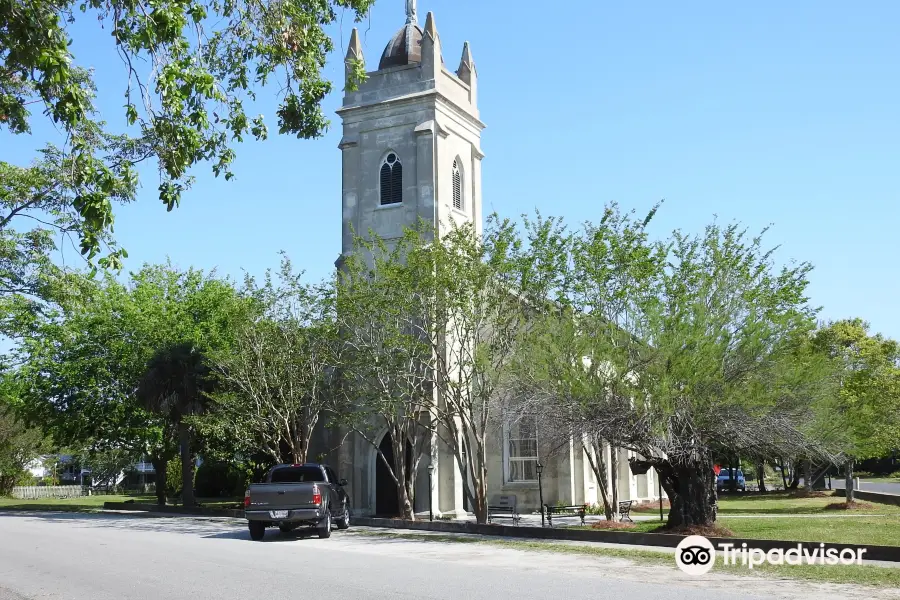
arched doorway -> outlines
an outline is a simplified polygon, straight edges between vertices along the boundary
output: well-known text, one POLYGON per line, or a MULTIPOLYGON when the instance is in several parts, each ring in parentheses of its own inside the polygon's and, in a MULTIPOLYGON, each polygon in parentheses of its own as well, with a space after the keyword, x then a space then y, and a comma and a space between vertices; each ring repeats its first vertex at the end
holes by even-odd
MULTIPOLYGON (((397 488, 390 471, 377 452, 374 456, 376 462, 375 469, 375 480, 376 494, 375 511, 377 517, 399 517, 399 502, 397 488)), ((383 437, 379 445, 379 449, 389 463, 394 465, 394 455, 391 435, 389 431, 383 437)), ((412 464, 412 447, 408 440, 406 446, 406 464, 407 480, 412 464)))

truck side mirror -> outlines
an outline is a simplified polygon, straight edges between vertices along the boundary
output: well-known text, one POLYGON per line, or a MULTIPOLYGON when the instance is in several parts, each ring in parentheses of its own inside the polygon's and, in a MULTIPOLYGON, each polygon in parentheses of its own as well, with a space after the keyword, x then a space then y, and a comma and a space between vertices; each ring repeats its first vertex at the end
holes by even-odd
POLYGON ((348 485, 348 483, 346 479, 343 479, 339 480, 339 485, 342 487, 344 487, 348 485))

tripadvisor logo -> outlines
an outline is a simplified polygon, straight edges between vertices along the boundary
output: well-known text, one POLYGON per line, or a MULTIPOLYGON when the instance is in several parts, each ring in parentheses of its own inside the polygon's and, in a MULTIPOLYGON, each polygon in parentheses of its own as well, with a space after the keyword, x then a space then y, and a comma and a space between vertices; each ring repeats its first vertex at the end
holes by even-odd
POLYGON ((717 554, 721 555, 723 565, 741 565, 751 569, 764 564, 797 566, 805 564, 844 565, 861 564, 867 549, 825 547, 824 543, 812 546, 800 543, 790 548, 776 548, 766 551, 761 548, 751 548, 745 543, 738 545, 730 543, 719 543, 717 548, 704 536, 688 536, 679 543, 676 549, 675 558, 677 566, 684 572, 691 575, 702 575, 710 571, 714 565, 717 554))
POLYGON ((693 535, 685 538, 678 544, 676 549, 675 558, 677 566, 684 572, 690 575, 703 575, 710 571, 714 565, 715 561, 716 551, 712 543, 706 537, 693 535))

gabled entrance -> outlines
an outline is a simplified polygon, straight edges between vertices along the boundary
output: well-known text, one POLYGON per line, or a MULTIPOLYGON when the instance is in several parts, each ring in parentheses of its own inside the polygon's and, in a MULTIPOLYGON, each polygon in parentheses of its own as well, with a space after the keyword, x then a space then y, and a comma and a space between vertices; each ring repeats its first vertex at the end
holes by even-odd
MULTIPOLYGON (((398 504, 399 500, 396 485, 390 471, 376 451, 374 455, 375 465, 375 488, 376 493, 375 512, 377 517, 397 517, 400 513, 398 504)), ((379 445, 379 449, 383 453, 386 460, 393 466, 394 458, 391 433, 387 432, 383 437, 379 445)), ((408 477, 412 462, 412 447, 408 440, 406 446, 406 469, 408 477)))

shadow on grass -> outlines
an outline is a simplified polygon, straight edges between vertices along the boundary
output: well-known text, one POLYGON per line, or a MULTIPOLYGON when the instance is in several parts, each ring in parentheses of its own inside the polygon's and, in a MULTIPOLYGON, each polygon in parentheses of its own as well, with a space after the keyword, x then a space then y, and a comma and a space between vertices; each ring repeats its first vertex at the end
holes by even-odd
POLYGON ((43 511, 74 512, 88 512, 97 511, 102 509, 102 505, 94 504, 48 504, 30 502, 19 504, 8 504, 0 505, 0 513, 5 512, 22 512, 43 511))

